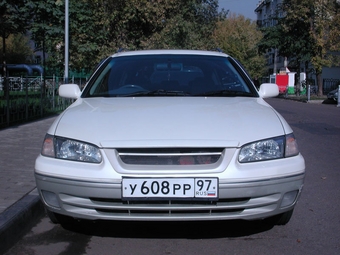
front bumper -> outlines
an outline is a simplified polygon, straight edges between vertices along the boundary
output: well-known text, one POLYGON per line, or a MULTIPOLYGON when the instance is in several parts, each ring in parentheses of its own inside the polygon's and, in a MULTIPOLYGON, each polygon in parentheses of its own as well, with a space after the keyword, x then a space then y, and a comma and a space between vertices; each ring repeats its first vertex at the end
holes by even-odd
POLYGON ((108 183, 100 182, 78 181, 46 176, 36 173, 35 176, 38 190, 42 200, 49 211, 81 219, 96 220, 163 221, 215 220, 232 220, 237 219, 252 220, 261 219, 276 215, 293 209, 298 199, 302 189, 304 180, 304 174, 300 174, 288 177, 249 182, 229 183, 225 180, 220 179, 219 186, 219 201, 168 200, 151 200, 123 201, 121 198, 121 181, 108 183))

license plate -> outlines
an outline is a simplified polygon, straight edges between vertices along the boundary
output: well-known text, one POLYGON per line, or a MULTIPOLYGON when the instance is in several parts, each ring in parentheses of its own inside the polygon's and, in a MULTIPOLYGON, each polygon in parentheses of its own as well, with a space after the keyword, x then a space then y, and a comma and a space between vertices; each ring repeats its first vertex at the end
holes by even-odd
POLYGON ((130 198, 201 198, 214 199, 218 198, 218 178, 123 178, 122 183, 122 197, 127 199, 130 198))

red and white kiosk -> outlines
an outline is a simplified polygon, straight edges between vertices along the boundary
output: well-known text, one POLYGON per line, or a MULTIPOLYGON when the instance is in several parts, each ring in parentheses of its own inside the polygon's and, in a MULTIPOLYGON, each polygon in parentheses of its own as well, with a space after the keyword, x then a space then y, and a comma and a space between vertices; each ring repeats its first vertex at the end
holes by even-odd
POLYGON ((286 94, 286 93, 290 94, 294 94, 295 73, 296 72, 290 72, 288 68, 287 67, 283 67, 278 74, 273 74, 275 75, 271 76, 271 81, 273 77, 275 80, 275 84, 277 84, 279 91, 280 94, 286 94))

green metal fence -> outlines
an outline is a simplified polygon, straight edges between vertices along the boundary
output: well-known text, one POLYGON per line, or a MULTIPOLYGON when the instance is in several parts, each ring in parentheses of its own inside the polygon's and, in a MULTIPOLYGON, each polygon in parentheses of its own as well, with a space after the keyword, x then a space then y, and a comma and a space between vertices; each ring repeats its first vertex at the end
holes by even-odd
POLYGON ((58 88, 62 79, 55 77, 49 77, 44 80, 42 77, 7 77, 5 80, 4 77, 0 77, 0 128, 2 128, 47 116, 61 112, 69 106, 72 102, 72 100, 62 98, 58 96, 58 88))

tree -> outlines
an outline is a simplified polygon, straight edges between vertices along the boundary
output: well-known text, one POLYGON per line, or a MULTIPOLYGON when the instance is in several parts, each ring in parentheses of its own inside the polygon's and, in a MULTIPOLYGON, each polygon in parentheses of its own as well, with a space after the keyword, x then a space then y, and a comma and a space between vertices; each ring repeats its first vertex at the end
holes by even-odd
MULTIPOLYGON (((6 62, 9 63, 13 64, 30 63, 32 60, 33 56, 33 52, 29 44, 29 40, 26 35, 25 37, 23 34, 19 34, 13 35, 13 34, 8 36, 7 40, 6 53, 6 62)), ((1 62, 3 62, 3 59, 1 55, 0 58, 1 62)), ((2 46, 0 46, 0 51, 2 51, 2 46)))
POLYGON ((149 47, 154 48, 175 48, 198 49, 212 49, 213 47, 212 33, 216 27, 217 21, 225 18, 227 13, 223 11, 219 14, 217 1, 213 0, 199 1, 172 1, 175 3, 169 7, 165 6, 164 8, 165 12, 162 28, 160 29, 150 37, 145 40, 142 45, 147 48, 149 47))
POLYGON ((90 71, 104 56, 105 58, 104 51, 105 45, 111 45, 112 38, 107 37, 108 33, 105 25, 106 13, 102 13, 106 5, 100 6, 96 1, 88 0, 81 1, 70 1, 69 19, 70 25, 70 45, 69 49, 70 53, 70 70, 82 70, 90 71))
POLYGON ((42 1, 31 1, 30 4, 32 10, 34 14, 32 21, 30 32, 31 34, 31 38, 35 43, 36 46, 35 51, 43 51, 43 67, 46 68, 46 52, 48 52, 51 59, 55 63, 54 67, 60 65, 62 61, 56 61, 53 57, 56 50, 56 45, 63 41, 64 31, 64 13, 62 8, 64 4, 60 1, 50 0, 46 0, 42 1))
POLYGON ((310 61, 312 49, 314 41, 309 34, 309 20, 308 22, 309 9, 308 2, 304 5, 301 1, 299 12, 293 11, 293 9, 297 7, 291 2, 287 1, 277 11, 276 15, 273 19, 275 26, 267 27, 261 29, 264 34, 263 39, 259 45, 259 49, 263 52, 266 50, 273 48, 277 50, 279 55, 290 59, 290 64, 289 62, 290 69, 295 69, 298 73, 297 77, 299 77, 301 63, 304 63, 306 72, 308 73, 308 65, 310 61), (285 18, 277 18, 279 17, 278 13, 286 13, 285 18))
POLYGON ((330 50, 333 52, 339 52, 340 50, 340 29, 339 31, 340 23, 340 0, 336 0, 334 4, 334 15, 332 19, 331 18, 330 31, 330 36, 329 34, 330 40, 330 50))
MULTIPOLYGON (((8 1, 4 0, 0 0, 0 35, 2 38, 2 57, 3 65, 2 65, 4 80, 3 84, 4 92, 6 99, 9 95, 9 91, 7 88, 8 85, 7 82, 6 45, 6 39, 10 34, 25 33, 28 27, 29 27, 31 14, 30 9, 27 3, 27 1, 23 0, 12 0, 8 1)), ((7 118, 9 118, 9 114, 7 111, 7 118)))
MULTIPOLYGON (((9 35, 13 34, 24 33, 26 32, 30 24, 31 11, 27 1, 23 0, 12 0, 8 1, 4 0, 0 0, 0 36, 2 37, 3 51, 3 67, 5 73, 6 59, 6 39, 9 35)), ((3 74, 6 76, 6 73, 3 74)))
MULTIPOLYGON (((314 4, 311 15, 310 20, 310 33, 315 42, 313 49, 313 54, 311 58, 311 62, 315 70, 317 81, 319 88, 318 94, 321 95, 323 94, 322 85, 322 68, 325 66, 332 66, 332 59, 329 54, 334 45, 332 45, 333 39, 331 35, 338 32, 334 32, 339 29, 339 23, 334 26, 337 16, 337 2, 334 0, 314 0, 313 2, 314 4)), ((335 44, 337 44, 339 48, 339 42, 335 44)))
MULTIPOLYGON (((75 70, 84 69, 88 71, 100 60, 100 52, 105 44, 103 39, 105 30, 105 14, 101 5, 98 4, 99 1, 93 1, 82 0, 78 1, 70 1, 69 10, 69 22, 70 38, 69 53, 70 57, 69 61, 70 69, 75 70)), ((37 42, 38 48, 35 50, 42 50, 48 54, 48 60, 44 65, 55 71, 64 70, 64 54, 65 50, 64 45, 65 33, 64 35, 65 23, 65 2, 60 0, 34 0, 31 5, 35 14, 33 20, 32 31, 32 39, 37 42)))
POLYGON ((338 66, 340 66, 340 29, 339 31, 340 23, 340 0, 335 1, 335 10, 334 17, 332 20, 330 27, 330 36, 329 34, 330 40, 330 49, 333 65, 338 66))
POLYGON ((264 36, 259 49, 263 51, 272 48, 277 48, 281 56, 289 57, 292 61, 299 72, 301 62, 305 64, 308 73, 308 65, 310 62, 317 77, 317 84, 319 88, 318 94, 322 96, 322 69, 326 66, 330 66, 334 63, 329 51, 339 49, 339 36, 338 27, 339 27, 338 12, 339 8, 336 0, 283 0, 280 11, 285 15, 281 18, 276 18, 277 22, 277 26, 262 29, 264 36))
MULTIPOLYGON (((176 0, 159 1, 141 0, 80 0, 78 1, 70 1, 69 9, 70 35, 70 45, 69 49, 70 61, 70 69, 75 70, 84 69, 89 70, 103 58, 122 48, 133 50, 140 49, 165 48, 200 48, 211 49, 213 44, 211 37, 217 21, 226 15, 224 11, 218 13, 218 0, 190 0, 186 1, 176 0)), ((62 69, 64 49, 64 1, 58 0, 32 0, 35 14, 31 37, 41 43, 45 41, 45 46, 49 56, 47 65, 62 69)))
POLYGON ((31 11, 27 1, 19 0, 12 0, 8 1, 4 0, 0 0, 0 34, 4 41, 10 34, 25 33, 30 24, 31 11))
POLYGON ((229 54, 239 60, 245 67, 252 77, 263 77, 265 70, 265 60, 263 55, 258 53, 258 49, 257 45, 262 38, 262 34, 257 28, 256 23, 251 21, 250 19, 246 19, 243 15, 235 16, 237 15, 233 14, 226 19, 217 23, 217 26, 213 33, 213 37, 215 44, 219 47, 225 52, 229 54))
POLYGON ((224 16, 224 12, 218 13, 218 0, 190 0, 186 1, 174 0, 163 1, 133 0, 128 1, 122 0, 108 1, 97 1, 97 5, 102 6, 100 9, 100 17, 104 17, 103 23, 111 46, 110 51, 113 48, 141 49, 160 48, 200 48, 209 46, 211 42, 209 39, 216 23, 220 16, 224 16))

